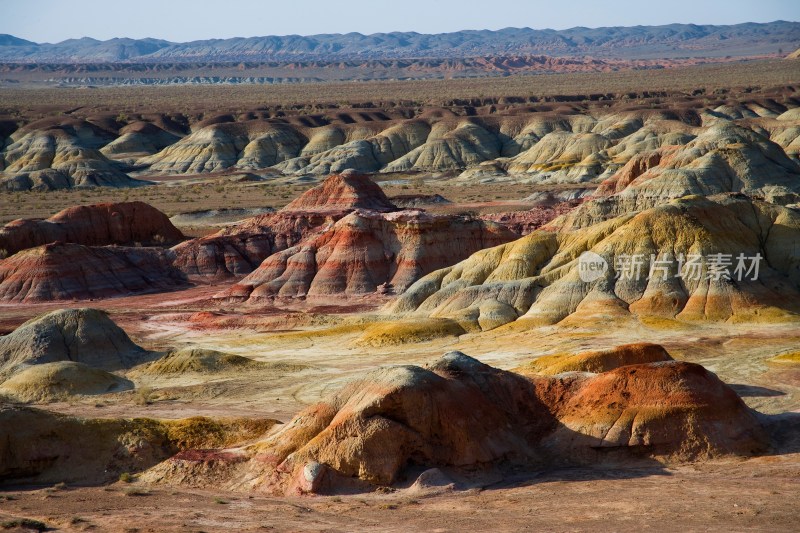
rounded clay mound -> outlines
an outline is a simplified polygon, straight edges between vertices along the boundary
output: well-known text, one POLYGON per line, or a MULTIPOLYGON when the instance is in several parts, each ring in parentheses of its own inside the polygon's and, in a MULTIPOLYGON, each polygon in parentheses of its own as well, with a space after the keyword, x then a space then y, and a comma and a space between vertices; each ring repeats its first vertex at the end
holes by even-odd
POLYGON ((319 209, 368 209, 378 211, 388 212, 397 210, 380 187, 376 184, 366 175, 351 170, 347 170, 341 173, 329 176, 322 184, 309 190, 286 206, 283 211, 301 211, 319 209))
POLYGON ((33 319, 20 326, 10 334, 0 338, 0 372, 8 371, 23 363, 32 365, 63 361, 72 361, 107 370, 114 370, 131 367, 142 362, 150 357, 150 353, 132 342, 126 333, 114 323, 106 312, 89 308, 57 310, 33 319))
POLYGON ((386 322, 377 323, 367 326, 364 332, 356 341, 356 345, 364 347, 378 347, 423 342, 445 337, 457 337, 467 332, 454 320, 431 318, 415 320, 386 322))
POLYGON ((128 380, 114 375, 106 371, 83 364, 71 361, 60 361, 31 366, 17 373, 0 385, 0 395, 5 396, 17 401, 38 403, 62 400, 66 400, 76 395, 97 395, 133 389, 133 384, 128 380))
POLYGON ((147 245, 172 245, 182 240, 183 236, 164 213, 146 203, 137 201, 135 202, 109 203, 70 207, 45 220, 29 219, 18 219, 0 228, 0 248, 5 249, 7 254, 12 255, 18 251, 58 241, 93 246, 142 244, 147 245))
POLYGON ((359 480, 365 485, 395 483, 409 465, 425 468, 547 464, 580 465, 622 461, 657 461, 761 452, 766 439, 757 419, 732 389, 700 365, 671 361, 627 366, 599 374, 565 374, 561 376, 526 376, 493 368, 459 352, 451 352, 427 367, 404 365, 385 367, 365 373, 325 400, 302 411, 293 420, 255 444, 228 450, 214 450, 215 456, 229 455, 233 462, 209 469, 208 454, 179 455, 146 473, 146 480, 166 480, 200 486, 212 479, 218 486, 232 489, 250 487, 251 480, 258 479, 259 487, 279 493, 334 492, 359 480))
POLYGON ((577 354, 558 354, 543 356, 516 370, 522 373, 529 373, 547 375, 555 375, 566 372, 584 372, 599 373, 609 371, 627 365, 650 363, 674 360, 661 345, 646 343, 635 343, 620 346, 607 350, 581 352, 577 354))
POLYGON ((289 371, 300 370, 307 367, 303 365, 282 363, 271 363, 256 361, 247 357, 203 348, 184 348, 172 352, 142 368, 140 372, 147 375, 179 375, 189 373, 211 373, 238 372, 267 369, 289 371))
POLYGON ((50 484, 63 482, 73 484, 104 484, 118 480, 121 473, 136 473, 151 467, 180 451, 192 448, 209 448, 226 446, 260 437, 278 421, 264 418, 227 418, 215 419, 200 417, 172 420, 159 420, 147 418, 78 418, 31 407, 0 404, 0 442, 4 443, 3 459, 0 463, 0 480, 11 480, 23 478, 29 483, 50 484))

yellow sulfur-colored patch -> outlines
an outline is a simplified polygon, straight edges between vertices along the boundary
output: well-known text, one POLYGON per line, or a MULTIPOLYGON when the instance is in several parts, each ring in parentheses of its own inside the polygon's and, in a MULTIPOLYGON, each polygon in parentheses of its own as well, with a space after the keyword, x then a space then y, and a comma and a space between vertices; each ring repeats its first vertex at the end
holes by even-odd
POLYGON ((736 323, 783 323, 792 322, 800 320, 798 314, 774 307, 770 306, 760 307, 749 312, 740 312, 732 317, 729 322, 736 323))
POLYGON ((361 347, 376 347, 423 342, 443 337, 464 335, 466 331, 456 321, 442 318, 431 318, 429 319, 419 319, 411 321, 402 321, 373 324, 367 328, 362 336, 358 338, 355 344, 361 347))
POLYGON ((270 340, 297 340, 314 339, 324 337, 333 337, 341 335, 348 335, 363 332, 366 326, 363 324, 344 324, 326 328, 295 331, 280 333, 270 336, 270 340))
POLYGON ((644 343, 619 346, 608 350, 583 352, 578 354, 560 353, 540 357, 514 370, 519 373, 553 375, 573 371, 598 373, 629 365, 674 360, 660 345, 644 343))
POLYGON ((159 421, 165 432, 168 440, 180 449, 193 449, 218 448, 228 446, 262 436, 278 422, 271 419, 247 418, 214 419, 203 417, 194 417, 185 419, 159 421))
POLYGON ((800 365, 800 350, 795 352, 790 352, 778 355, 767 359, 767 363, 773 364, 784 365, 800 365))

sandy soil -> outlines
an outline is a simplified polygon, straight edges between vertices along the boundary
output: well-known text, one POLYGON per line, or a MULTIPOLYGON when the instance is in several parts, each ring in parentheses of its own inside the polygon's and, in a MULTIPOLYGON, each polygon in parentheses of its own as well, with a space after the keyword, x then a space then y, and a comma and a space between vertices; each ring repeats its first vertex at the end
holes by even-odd
POLYGON ((35 518, 60 531, 123 531, 127 532, 204 531, 440 531, 625 531, 674 531, 678 523, 683 531, 795 531, 800 500, 800 456, 795 455, 661 468, 588 470, 572 469, 529 475, 488 487, 433 494, 406 489, 360 495, 287 498, 158 487, 119 483, 107 487, 63 488, 11 488, 0 494, 0 517, 3 521, 18 518, 35 518))
MULTIPOLYGON (((673 530, 676 524, 689 531, 795 531, 800 493, 800 443, 796 433, 783 440, 783 453, 759 458, 659 467, 560 470, 543 473, 525 473, 497 484, 437 494, 419 493, 411 489, 334 497, 275 498, 264 495, 192 490, 176 487, 117 484, 110 487, 69 488, 65 490, 18 488, 5 491, 16 499, 0 502, 0 516, 35 518, 63 531, 411 531, 500 531, 673 530), (148 494, 141 496, 125 495, 134 487, 148 494)), ((215 415, 270 416, 284 421, 363 370, 382 364, 428 363, 449 349, 459 349, 494 365, 510 369, 540 354, 616 345, 633 340, 661 341, 675 357, 705 364, 738 389, 747 403, 764 413, 800 412, 800 369, 770 367, 763 361, 775 353, 800 346, 800 332, 795 325, 709 325, 667 330, 634 323, 613 330, 596 326, 577 328, 551 327, 499 334, 468 335, 424 343, 367 350, 352 346, 360 331, 336 326, 330 331, 278 333, 235 330, 195 330, 177 314, 164 314, 139 323, 125 323, 136 340, 174 344, 197 344, 246 355, 262 361, 303 363, 311 368, 295 372, 232 375, 134 379, 154 387, 157 399, 151 405, 139 405, 132 392, 46 406, 52 410, 84 416, 119 417, 143 416, 177 418, 200 414, 215 415)), ((773 431, 785 424, 781 418, 765 416, 764 420, 773 431)), ((342 321, 364 315, 345 315, 342 321)))

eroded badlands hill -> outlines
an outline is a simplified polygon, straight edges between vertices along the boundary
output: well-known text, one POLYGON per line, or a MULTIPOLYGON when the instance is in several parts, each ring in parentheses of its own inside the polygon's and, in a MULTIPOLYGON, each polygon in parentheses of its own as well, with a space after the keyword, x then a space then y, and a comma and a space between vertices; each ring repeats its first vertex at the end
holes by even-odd
POLYGON ((0 436, 2 443, 3 460, 0 464, 0 480, 16 482, 22 480, 42 484, 62 483, 67 479, 70 483, 83 484, 111 483, 122 474, 139 471, 157 464, 181 450, 230 445, 237 442, 258 437, 275 424, 276 420, 232 418, 217 420, 202 417, 174 420, 158 420, 150 418, 120 419, 99 418, 95 419, 77 418, 32 408, 0 404, 0 436))
MULTIPOLYGON (((452 318, 477 329, 484 313, 503 318, 500 323, 522 318, 538 323, 556 323, 566 318, 611 320, 631 314, 688 320, 773 320, 797 315, 800 292, 800 217, 797 211, 738 195, 709 198, 690 196, 636 214, 620 216, 591 226, 574 229, 540 229, 512 243, 478 252, 461 263, 432 273, 415 283, 393 303, 389 312, 452 318), (585 251, 597 254, 606 266, 598 278, 583 282, 579 272, 580 257, 585 251)), ((554 227, 573 214, 568 214, 553 223, 554 227)), ((499 320, 491 320, 494 328, 499 320)))
POLYGON ((121 328, 103 311, 87 308, 58 310, 33 319, 22 325, 9 335, 0 338, 0 371, 5 372, 19 365, 40 365, 50 363, 69 361, 107 370, 117 370, 123 368, 129 368, 146 360, 149 354, 146 350, 135 344, 121 328))
POLYGON ((299 244, 307 237, 321 231, 354 210, 365 209, 377 212, 388 212, 397 210, 384 193, 369 177, 351 170, 329 176, 322 184, 307 191, 276 213, 270 213, 253 217, 235 227, 225 229, 208 236, 187 241, 173 248, 176 257, 175 265, 189 275, 211 278, 220 278, 248 274, 258 267, 268 256, 299 244))
POLYGON ((3 189, 49 189, 94 185, 132 186, 151 176, 270 171, 270 176, 317 177, 350 169, 370 173, 452 173, 456 182, 521 182, 534 184, 604 182, 603 193, 618 193, 631 187, 630 196, 643 199, 633 207, 652 207, 656 201, 692 193, 745 192, 792 203, 798 200, 800 117, 794 87, 769 89, 760 94, 699 94, 603 94, 561 98, 565 102, 541 102, 538 96, 455 100, 445 107, 412 106, 409 102, 325 110, 259 109, 235 115, 228 113, 203 118, 168 115, 138 115, 121 119, 104 115, 35 121, 20 127, 10 120, 0 166, 3 189))
POLYGON ((98 150, 113 139, 113 135, 99 126, 83 121, 66 120, 62 123, 54 121, 18 131, 2 152, 0 187, 4 190, 48 190, 95 186, 128 187, 138 186, 146 183, 131 178, 98 150))
POLYGON ((493 368, 459 352, 452 352, 425 368, 409 365, 387 367, 368 372, 322 402, 303 411, 290 422, 257 443, 229 449, 180 453, 146 473, 147 481, 202 486, 210 480, 225 488, 283 493, 332 492, 394 483, 412 464, 418 468, 455 467, 474 469, 506 465, 579 465, 614 460, 657 458, 689 459, 735 453, 747 455, 764 448, 764 434, 754 416, 732 390, 700 365, 676 362, 624 366, 601 374, 564 374, 553 377, 524 376, 493 368))
POLYGON ((246 299, 254 301, 271 297, 323 296, 372 294, 382 286, 385 292, 402 292, 423 275, 466 257, 475 251, 514 240, 518 236, 503 226, 475 218, 452 215, 431 215, 422 211, 408 210, 391 213, 382 213, 357 209, 316 236, 266 258, 257 269, 220 296, 224 298, 246 299))
POLYGON ((100 298, 110 298, 134 294, 165 291, 187 286, 186 276, 173 266, 171 255, 162 249, 109 246, 93 246, 56 242, 19 252, 0 262, 0 301, 7 302, 24 303, 59 300, 86 300, 100 298))

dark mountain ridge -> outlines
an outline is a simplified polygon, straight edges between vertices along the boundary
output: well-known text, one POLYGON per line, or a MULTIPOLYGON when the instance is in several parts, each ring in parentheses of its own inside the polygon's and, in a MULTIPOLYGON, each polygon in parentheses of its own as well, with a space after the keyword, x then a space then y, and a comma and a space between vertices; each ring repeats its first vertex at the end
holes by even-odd
POLYGON ((563 30, 520 28, 507 28, 499 30, 469 30, 438 34, 422 34, 414 32, 396 32, 365 35, 359 33, 249 37, 202 40, 178 43, 157 39, 116 38, 104 41, 89 38, 71 39, 58 43, 34 43, 9 35, 0 35, 0 62, 146 62, 337 60, 419 58, 460 58, 490 55, 512 55, 589 56, 620 59, 651 58, 750 56, 788 52, 800 47, 800 22, 776 21, 768 23, 746 23, 731 25, 672 24, 659 26, 610 27, 593 28, 577 27, 563 30))

